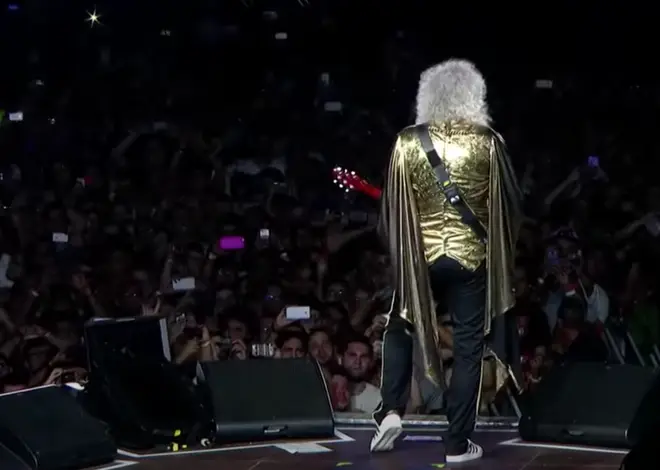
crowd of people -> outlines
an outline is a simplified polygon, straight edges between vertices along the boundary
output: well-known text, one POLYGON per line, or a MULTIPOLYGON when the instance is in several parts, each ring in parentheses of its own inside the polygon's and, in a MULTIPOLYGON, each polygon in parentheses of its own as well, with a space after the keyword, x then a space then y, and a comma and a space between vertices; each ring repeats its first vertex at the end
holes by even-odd
MULTIPOLYGON (((335 165, 350 167, 378 186, 395 132, 409 121, 410 110, 402 106, 414 94, 417 75, 438 53, 421 47, 411 30, 385 28, 341 57, 326 44, 353 44, 361 23, 342 10, 292 4, 284 10, 239 6, 247 11, 222 24, 207 20, 184 34, 171 25, 150 26, 143 43, 127 44, 116 27, 83 23, 64 39, 77 46, 55 59, 46 42, 24 47, 15 76, 3 81, 0 121, 0 388, 6 391, 65 381, 84 381, 86 363, 82 339, 83 323, 92 318, 155 315, 167 317, 175 362, 182 364, 198 361, 312 356, 321 365, 336 410, 372 413, 379 404, 379 361, 383 330, 392 294, 387 256, 374 230, 378 218, 377 203, 360 194, 343 192, 332 183, 331 170, 335 165), (286 318, 290 306, 309 307, 311 317, 300 322, 286 318), (222 55, 222 61, 192 61, 191 50, 222 55), (363 58, 379 42, 381 53, 363 58)), ((613 353, 605 339, 606 326, 625 324, 644 357, 651 354, 660 337, 660 321, 656 291, 660 190, 653 178, 655 148, 634 135, 648 120, 622 125, 611 118, 643 104, 654 92, 637 88, 587 88, 578 78, 549 80, 539 77, 512 98, 505 87, 494 87, 495 117, 510 147, 525 194, 526 219, 517 253, 515 314, 518 321, 526 389, 532 389, 552 365, 562 361, 606 361, 613 353)), ((409 411, 442 411, 421 372, 415 371, 409 411)), ((441 312, 440 341, 449 381, 451 376, 452 326, 446 312, 441 312)), ((495 379, 487 375, 483 386, 492 392, 495 379)), ((495 397, 485 393, 484 414, 495 397)))

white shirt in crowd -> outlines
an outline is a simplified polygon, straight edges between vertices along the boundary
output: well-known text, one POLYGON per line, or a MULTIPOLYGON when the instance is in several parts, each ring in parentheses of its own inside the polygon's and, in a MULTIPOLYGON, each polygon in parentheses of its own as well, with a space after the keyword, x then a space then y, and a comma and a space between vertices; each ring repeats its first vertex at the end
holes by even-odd
POLYGON ((607 320, 609 313, 609 297, 603 288, 597 284, 595 284, 590 296, 586 296, 587 306, 586 322, 593 323, 598 322, 603 323, 607 320))
MULTIPOLYGON (((586 301, 587 305, 587 311, 585 320, 589 323, 597 323, 595 322, 605 323, 609 314, 609 297, 603 288, 596 283, 590 295, 589 296, 581 285, 579 286, 586 301)), ((563 299, 566 294, 562 291, 558 291, 550 294, 544 308, 551 331, 553 331, 556 325, 558 317, 558 311, 561 305, 563 299)))
POLYGON ((373 413, 379 405, 381 401, 380 389, 369 383, 366 383, 364 389, 358 394, 351 396, 350 403, 350 411, 354 412, 373 413))

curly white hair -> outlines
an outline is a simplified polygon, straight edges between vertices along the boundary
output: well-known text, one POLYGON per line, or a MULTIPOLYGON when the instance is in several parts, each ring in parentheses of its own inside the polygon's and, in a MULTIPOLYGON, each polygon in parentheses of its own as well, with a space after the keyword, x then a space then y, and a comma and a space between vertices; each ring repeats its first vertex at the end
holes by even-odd
POLYGON ((491 122, 486 101, 486 84, 484 78, 474 64, 469 61, 460 59, 451 59, 426 69, 421 75, 416 102, 416 124, 454 120, 461 120, 483 125, 487 125, 491 122))

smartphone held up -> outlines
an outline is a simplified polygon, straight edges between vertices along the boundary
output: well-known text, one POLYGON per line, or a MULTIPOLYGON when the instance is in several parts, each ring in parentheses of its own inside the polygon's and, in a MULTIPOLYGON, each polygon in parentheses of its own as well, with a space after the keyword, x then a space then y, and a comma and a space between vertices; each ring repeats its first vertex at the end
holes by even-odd
POLYGON ((223 236, 217 241, 219 250, 224 251, 234 251, 241 250, 245 248, 245 239, 240 236, 223 236))
POLYGON ((607 181, 608 179, 606 174, 603 170, 600 157, 593 155, 587 157, 586 164, 582 165, 581 173, 589 179, 596 180, 607 181))
POLYGON ((285 316, 287 320, 297 321, 300 320, 309 320, 311 317, 311 308, 308 306, 291 306, 286 308, 285 312, 285 316))
POLYGON ((194 290, 196 286, 195 277, 186 277, 178 279, 172 281, 172 287, 173 291, 177 292, 194 290))
POLYGON ((60 232, 56 232, 52 234, 52 242, 58 244, 65 244, 69 242, 69 239, 68 234, 60 232))

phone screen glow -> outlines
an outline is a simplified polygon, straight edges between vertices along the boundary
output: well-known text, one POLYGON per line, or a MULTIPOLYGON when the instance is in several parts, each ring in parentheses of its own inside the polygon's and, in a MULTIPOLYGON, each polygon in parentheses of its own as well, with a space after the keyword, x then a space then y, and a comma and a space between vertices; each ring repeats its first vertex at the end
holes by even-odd
POLYGON ((236 250, 240 250, 245 248, 245 241, 243 237, 237 236, 227 236, 219 238, 218 245, 221 250, 229 251, 236 250))

